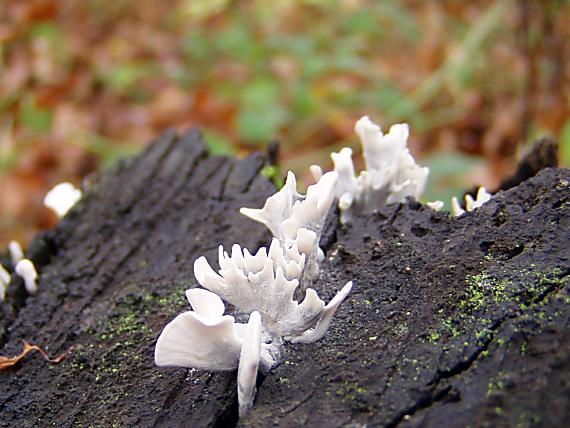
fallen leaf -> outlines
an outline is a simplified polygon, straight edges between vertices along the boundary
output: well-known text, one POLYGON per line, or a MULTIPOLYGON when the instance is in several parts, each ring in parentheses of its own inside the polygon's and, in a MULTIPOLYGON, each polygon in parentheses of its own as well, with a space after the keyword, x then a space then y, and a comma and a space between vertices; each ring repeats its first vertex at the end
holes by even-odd
POLYGON ((71 350, 71 349, 61 354, 54 359, 50 359, 48 355, 39 347, 36 345, 32 345, 23 340, 24 348, 20 354, 16 356, 12 357, 0 356, 0 371, 8 369, 12 367, 25 357, 32 351, 37 351, 45 358, 48 363, 53 364, 57 364, 61 362, 71 350))

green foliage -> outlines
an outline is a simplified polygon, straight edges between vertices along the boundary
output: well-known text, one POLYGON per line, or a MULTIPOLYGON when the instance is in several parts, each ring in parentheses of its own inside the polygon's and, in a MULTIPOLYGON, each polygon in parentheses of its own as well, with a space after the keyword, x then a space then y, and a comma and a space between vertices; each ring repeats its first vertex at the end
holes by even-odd
MULTIPOLYGON (((504 90, 524 95, 524 77, 497 69, 491 58, 493 44, 513 37, 506 17, 515 0, 500 0, 485 8, 475 7, 471 16, 441 5, 432 9, 394 0, 350 2, 334 0, 289 0, 232 2, 228 0, 176 0, 162 19, 156 21, 143 15, 116 29, 132 8, 133 0, 87 0, 81 10, 91 24, 113 29, 113 36, 97 35, 106 42, 93 50, 93 62, 71 50, 77 42, 59 19, 34 21, 20 35, 19 44, 0 46, 0 72, 10 54, 23 47, 29 50, 29 55, 48 58, 57 69, 56 77, 65 80, 64 70, 89 74, 77 94, 72 90, 56 102, 83 103, 85 91, 96 88, 89 96, 99 101, 108 96, 97 108, 118 108, 117 99, 128 104, 145 104, 151 107, 144 111, 152 124, 152 102, 167 85, 173 85, 190 99, 200 90, 207 92, 208 101, 216 106, 223 104, 230 112, 219 127, 211 124, 212 112, 208 112, 206 139, 211 153, 227 154, 235 151, 231 146, 248 144, 258 149, 272 138, 281 137, 285 153, 309 143, 316 154, 320 143, 329 144, 346 137, 346 126, 335 128, 338 122, 367 112, 384 126, 397 121, 409 121, 415 135, 425 135, 436 128, 452 124, 466 114, 465 94, 495 94, 506 80, 509 84, 504 90), (442 46, 432 53, 437 57, 421 60, 416 58, 429 37, 442 46), (130 51, 128 32, 140 27, 140 43, 130 51), (433 19, 441 21, 442 34, 426 34, 433 13, 433 19), (156 49, 157 40, 171 41, 162 49, 156 49), (411 57, 409 64, 402 60, 408 52, 411 57), (418 80, 418 73, 432 72, 418 80)), ((15 120, 16 133, 21 126, 32 133, 50 133, 57 106, 42 107, 35 103, 33 93, 0 93, 0 116, 15 120)), ((429 160, 433 177, 428 188, 427 199, 439 198, 447 202, 452 194, 457 195, 464 184, 452 184, 447 191, 434 190, 444 176, 470 169, 478 160, 467 162, 459 155, 445 155, 439 160, 429 160), (438 173, 439 168, 455 171, 438 173)), ((570 165, 570 124, 568 120, 561 134, 561 157, 563 165, 570 165)), ((540 46, 542 33, 533 26, 527 38, 532 46, 540 46)), ((40 73, 31 75, 31 81, 49 84, 52 77, 40 73)), ((200 122, 202 110, 192 111, 179 116, 200 122)), ((138 7, 143 8, 150 3, 146 0, 138 7)), ((77 82, 69 78, 71 87, 77 82)), ((161 118, 156 126, 164 126, 161 118)))
POLYGON ((462 177, 471 171, 482 163, 483 159, 479 157, 463 155, 456 152, 449 152, 447 153, 440 153, 424 159, 421 164, 430 167, 430 172, 423 199, 427 201, 442 200, 445 205, 445 209, 450 209, 450 201, 452 196, 456 196, 460 198, 465 190, 465 186, 462 177))
MULTIPOLYGON (((189 27, 182 39, 182 46, 187 59, 188 74, 193 85, 207 85, 226 100, 229 93, 237 106, 235 124, 237 133, 243 142, 260 145, 290 126, 303 127, 306 122, 323 123, 322 118, 333 104, 337 110, 378 112, 389 121, 409 121, 417 132, 424 132, 457 119, 459 106, 429 107, 447 89, 459 96, 480 78, 480 72, 488 67, 485 57, 485 48, 494 35, 501 34, 503 19, 512 1, 501 1, 490 7, 470 28, 459 20, 448 20, 454 53, 411 92, 402 88, 400 84, 375 71, 370 59, 384 50, 389 55, 391 43, 398 43, 403 50, 421 41, 423 30, 413 10, 396 1, 370 2, 339 12, 340 2, 329 0, 299 2, 294 6, 288 1, 276 1, 270 5, 260 1, 251 2, 247 6, 221 1, 211 2, 184 2, 184 8, 198 23, 189 27), (297 8, 295 25, 290 29, 282 19, 278 19, 275 10, 290 11, 293 6, 297 8), (226 67, 239 69, 238 75, 212 75, 210 68, 204 64, 222 64, 226 67), (282 76, 271 64, 277 59, 288 61, 291 77, 282 76), (356 77, 360 81, 353 89, 337 84, 339 74, 356 77), (214 26, 198 25, 219 11, 224 10, 223 24, 214 26)), ((297 142, 294 137, 289 143, 294 146, 297 142)))
POLYGON ((120 63, 108 68, 104 68, 98 76, 104 86, 109 88, 110 90, 121 94, 125 94, 137 89, 135 86, 145 78, 151 76, 156 70, 156 66, 152 63, 140 61, 130 62, 120 63))
POLYGON ((83 147, 88 152, 97 155, 101 160, 103 168, 109 168, 118 160, 122 158, 134 155, 139 151, 139 147, 135 145, 121 144, 119 142, 94 134, 84 134, 76 136, 73 142, 83 147))
POLYGON ((20 106, 18 119, 21 124, 34 133, 46 133, 51 130, 53 119, 52 114, 49 110, 42 108, 30 97, 26 97, 21 103, 20 106))
POLYGON ((279 88, 276 81, 267 78, 260 77, 246 84, 241 92, 240 110, 237 116, 237 128, 240 135, 248 142, 261 144, 266 142, 277 134, 278 130, 283 124, 287 117, 286 112, 279 101, 279 88))
POLYGON ((211 129, 203 130, 203 137, 207 147, 210 154, 215 155, 230 155, 234 153, 231 143, 221 134, 211 129))
MULTIPOLYGON (((64 68, 68 68, 71 64, 69 45, 66 35, 55 23, 45 22, 41 22, 31 26, 28 30, 28 36, 32 42, 35 42, 39 49, 49 49, 49 55, 54 61, 54 63, 64 68)), ((44 76, 39 75, 38 77, 43 80, 44 76)))

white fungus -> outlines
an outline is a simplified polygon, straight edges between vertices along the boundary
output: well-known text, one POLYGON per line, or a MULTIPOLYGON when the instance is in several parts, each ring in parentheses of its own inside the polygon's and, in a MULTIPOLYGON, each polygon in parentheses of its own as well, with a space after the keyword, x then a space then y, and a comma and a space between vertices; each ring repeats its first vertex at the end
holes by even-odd
POLYGON ((455 196, 451 198, 451 212, 452 216, 457 217, 465 213, 465 210, 462 209, 458 201, 457 196, 456 198, 455 196))
POLYGON ((485 187, 479 187, 475 200, 470 194, 465 195, 465 210, 462 209, 457 198, 452 196, 451 203, 451 212, 452 216, 456 217, 461 215, 466 212, 470 212, 480 207, 491 199, 492 196, 493 195, 486 191, 485 187))
POLYGON ((6 290, 11 280, 11 276, 9 272, 0 264, 0 302, 5 302, 6 290))
POLYGON ((485 187, 479 187, 475 201, 470 194, 465 195, 466 207, 466 211, 472 211, 477 208, 481 207, 482 205, 490 200, 493 195, 486 191, 485 187))
POLYGON ((316 184, 308 188, 306 197, 297 193, 295 175, 289 172, 285 187, 268 199, 262 209, 240 209, 243 214, 266 225, 274 236, 269 248, 263 246, 254 255, 234 243, 230 255, 220 245, 218 255, 219 271, 214 271, 204 256, 194 262, 194 274, 199 284, 206 289, 187 289, 186 295, 193 309, 178 316, 166 326, 158 338, 155 350, 155 361, 158 366, 179 366, 212 370, 229 370, 238 368, 238 396, 240 416, 244 415, 253 404, 258 369, 266 372, 280 360, 284 341, 310 343, 318 340, 325 335, 333 315, 352 288, 352 282, 348 282, 327 305, 321 300, 314 289, 305 287, 305 297, 301 303, 294 299, 295 292, 302 282, 309 282, 318 275, 318 260, 324 257, 317 245, 327 213, 334 198, 334 189, 339 177, 335 171, 321 176, 316 184), (232 316, 223 315, 224 307, 222 299, 232 304, 238 313, 250 316, 248 325, 237 323, 232 316), (308 269, 314 269, 311 275, 307 275, 308 269))
POLYGON ((236 323, 234 317, 222 314, 225 309, 222 300, 214 293, 201 289, 191 289, 186 291, 186 295, 194 311, 188 311, 179 315, 165 327, 158 339, 155 349, 155 363, 159 366, 178 366, 212 370, 232 370, 238 367, 238 394, 241 416, 253 405, 258 366, 269 368, 275 363, 266 349, 262 350, 261 336, 262 332, 260 314, 254 311, 250 315, 248 325, 236 323))
MULTIPOLYGON (((160 366, 179 366, 213 370, 232 370, 238 367, 239 357, 247 327, 245 325, 236 323, 233 316, 223 315, 225 308, 221 299, 214 293, 201 289, 191 289, 186 291, 186 295, 193 309, 179 315, 165 327, 158 339, 155 351, 155 363, 160 366)), ((270 364, 271 360, 265 363, 270 364)))
POLYGON ((435 211, 439 211, 443 208, 444 204, 444 202, 440 200, 436 200, 436 201, 426 203, 427 206, 435 211))
MULTIPOLYGON (((324 303, 313 289, 308 288, 301 304, 293 299, 304 265, 304 256, 297 252, 288 263, 284 250, 278 245, 278 240, 274 238, 268 252, 264 246, 253 256, 246 250, 242 250, 237 244, 233 246, 231 256, 220 247, 219 258, 220 269, 218 274, 210 266, 204 257, 197 259, 194 265, 195 276, 201 286, 213 292, 245 313, 256 311, 260 313, 264 328, 272 337, 283 337, 287 340, 294 342, 298 341, 311 342, 318 340, 325 334, 329 319, 329 313, 333 313, 339 305, 333 306, 338 300, 343 301, 353 284, 350 282, 340 291, 332 306, 324 303)), ((278 341, 272 351, 273 355, 278 356, 280 352, 278 341)), ((288 254, 292 255, 295 250, 294 245, 288 254)))
MULTIPOLYGON (((355 124, 355 130, 359 137, 362 145, 366 168, 356 177, 352 157, 352 150, 344 147, 340 152, 331 154, 334 165, 334 170, 339 174, 339 182, 335 191, 341 213, 341 223, 349 222, 354 212, 359 213, 369 213, 381 208, 390 203, 403 202, 410 196, 418 200, 424 189, 429 172, 429 168, 418 166, 408 149, 407 144, 409 129, 407 124, 397 124, 392 126, 387 134, 383 134, 380 128, 365 115, 355 124)), ((323 170, 317 166, 312 166, 311 171, 313 178, 318 179, 323 170)))
POLYGON ((56 185, 47 193, 44 199, 44 205, 52 210, 61 218, 82 198, 82 191, 70 183, 65 182, 56 185))
POLYGON ((248 217, 265 225, 278 240, 282 247, 289 248, 295 243, 299 252, 306 256, 306 266, 304 278, 299 278, 303 283, 312 281, 318 273, 318 261, 322 258, 318 244, 326 217, 335 196, 335 189, 338 184, 339 178, 338 174, 333 171, 320 176, 316 183, 308 187, 306 197, 296 192, 296 177, 292 172, 288 173, 285 185, 280 191, 268 198, 262 209, 241 208, 240 212, 248 217))
POLYGON ((37 283, 38 275, 36 269, 33 263, 28 259, 23 259, 17 263, 15 267, 15 271, 18 275, 22 277, 24 281, 25 287, 29 294, 36 294, 38 287, 37 283))
POLYGON ((261 354, 261 349, 262 327, 260 314, 257 312, 252 312, 249 319, 243 345, 241 349, 238 370, 238 391, 239 413, 240 417, 244 415, 253 405, 256 389, 256 382, 261 354))
POLYGON ((13 241, 9 242, 8 247, 12 263, 14 266, 23 259, 24 259, 24 253, 22 248, 18 241, 13 241))

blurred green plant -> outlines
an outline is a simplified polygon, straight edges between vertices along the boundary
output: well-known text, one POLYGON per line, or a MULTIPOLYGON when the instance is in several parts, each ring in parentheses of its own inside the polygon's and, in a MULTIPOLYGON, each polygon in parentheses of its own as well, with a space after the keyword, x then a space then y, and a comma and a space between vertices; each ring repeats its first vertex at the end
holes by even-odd
POLYGON ((39 107, 33 98, 29 94, 21 100, 18 117, 20 124, 33 133, 38 133, 38 134, 50 132, 53 120, 52 113, 47 109, 39 107))
MULTIPOLYGON (((485 160, 481 157, 475 156, 469 156, 456 152, 446 152, 432 155, 422 160, 422 165, 429 167, 430 172, 422 200, 427 201, 432 201, 439 200, 444 201, 444 210, 450 210, 450 202, 452 197, 455 196, 460 200, 466 189, 464 176, 482 164, 485 160)), ((475 185, 482 183, 473 183, 475 185)))
POLYGON ((112 166, 117 160, 134 155, 140 151, 140 146, 136 144, 123 144, 117 141, 94 134, 78 134, 71 140, 73 144, 79 145, 84 148, 86 152, 96 155, 100 159, 102 168, 106 169, 112 166))
POLYGON ((204 142, 210 154, 215 155, 231 155, 234 153, 232 145, 230 141, 220 133, 212 129, 206 129, 202 131, 204 142))

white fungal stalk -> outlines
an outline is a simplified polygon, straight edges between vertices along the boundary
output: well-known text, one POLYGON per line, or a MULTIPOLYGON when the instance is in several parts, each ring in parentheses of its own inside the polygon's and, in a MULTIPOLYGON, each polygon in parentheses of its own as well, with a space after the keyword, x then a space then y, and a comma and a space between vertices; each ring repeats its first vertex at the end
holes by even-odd
POLYGON ((44 205, 52 210, 61 218, 82 198, 82 191, 70 183, 64 182, 53 187, 46 195, 44 199, 44 205))
POLYGON ((435 200, 437 201, 430 202, 426 202, 426 204, 427 206, 435 211, 440 211, 444 206, 444 202, 440 200, 435 200))
POLYGON ((214 271, 204 256, 194 262, 194 274, 199 284, 206 289, 187 289, 186 294, 193 310, 179 315, 165 327, 157 341, 155 352, 155 363, 160 366, 179 366, 213 370, 230 370, 238 367, 238 396, 240 417, 253 405, 258 368, 265 372, 278 362, 283 350, 284 341, 304 343, 316 342, 325 335, 333 315, 352 288, 352 282, 348 282, 327 305, 321 300, 314 289, 304 287, 305 296, 301 303, 294 299, 295 292, 302 282, 314 279, 318 274, 318 244, 325 219, 334 197, 334 189, 338 179, 337 172, 329 172, 321 177, 318 183, 309 187, 306 197, 297 193, 295 175, 289 172, 285 187, 268 199, 262 209, 240 209, 243 214, 266 225, 274 236, 269 248, 262 247, 253 255, 235 243, 229 255, 220 245, 218 255, 219 271, 214 271), (223 299, 233 305, 239 313, 249 315, 248 325, 236 323, 232 316, 224 315, 223 299))
POLYGON ((11 276, 8 271, 6 271, 4 267, 0 264, 0 302, 4 302, 5 301, 6 293, 7 288, 11 280, 11 276))
POLYGON ((244 341, 240 354, 240 361, 238 369, 238 391, 239 415, 244 416, 247 411, 252 407, 256 391, 256 382, 258 369, 261 356, 261 347, 262 327, 260 314, 257 312, 252 312, 248 322, 244 341))
POLYGON ((475 201, 470 194, 465 195, 466 206, 466 210, 470 212, 477 208, 481 207, 482 205, 490 200, 493 195, 486 191, 485 187, 479 187, 475 201))
POLYGON ((23 259, 16 264, 15 269, 16 273, 23 278, 26 289, 29 294, 34 294, 37 292, 38 286, 37 282, 38 276, 36 269, 32 261, 28 259, 23 259))
MULTIPOLYGON (((390 203, 403 202, 409 196, 419 199, 424 189, 429 172, 429 168, 418 166, 409 151, 407 145, 409 129, 407 124, 397 124, 392 126, 387 134, 383 134, 380 128, 365 115, 355 124, 355 130, 359 137, 362 145, 366 169, 356 177, 352 160, 352 150, 344 147, 340 152, 331 154, 334 165, 334 170, 339 174, 339 182, 335 191, 341 213, 341 223, 349 222, 354 212, 361 213, 369 213, 381 208, 390 203)), ((322 172, 321 168, 314 165, 311 169, 314 178, 318 179, 322 172)))
POLYGON ((452 216, 458 217, 466 212, 470 212, 480 207, 491 199, 492 194, 486 191, 485 187, 479 187, 475 200, 470 194, 465 195, 465 210, 461 207, 457 198, 452 196, 451 203, 451 212, 452 216))
POLYGON ((12 241, 8 243, 8 248, 10 255, 11 260, 14 267, 19 262, 24 259, 24 253, 22 248, 19 242, 17 241, 12 241))
POLYGON ((253 404, 258 367, 261 361, 262 365, 269 367, 274 363, 265 349, 262 353, 261 330, 261 320, 258 312, 252 312, 247 325, 236 323, 234 317, 223 314, 225 308, 221 299, 215 294, 203 289, 186 290, 186 295, 193 309, 179 315, 165 327, 158 339, 155 351, 155 361, 158 366, 179 366, 213 370, 232 370, 238 367, 238 396, 240 404, 240 415, 246 412, 253 404))

